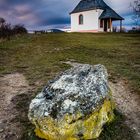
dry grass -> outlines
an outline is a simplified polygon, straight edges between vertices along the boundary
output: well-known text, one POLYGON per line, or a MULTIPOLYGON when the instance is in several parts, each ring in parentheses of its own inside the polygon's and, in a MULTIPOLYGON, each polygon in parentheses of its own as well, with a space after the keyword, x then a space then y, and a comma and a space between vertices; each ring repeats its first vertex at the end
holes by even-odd
POLYGON ((21 36, 14 38, 10 41, 0 43, 0 74, 9 73, 16 71, 24 73, 28 78, 31 84, 33 84, 38 81, 44 84, 57 73, 64 70, 70 66, 61 63, 61 61, 75 60, 75 61, 83 63, 96 64, 100 63, 106 66, 110 74, 110 78, 113 79, 117 77, 126 78, 130 83, 132 89, 140 93, 140 34, 92 34, 68 33, 70 34, 64 33, 59 34, 34 35, 21 36))

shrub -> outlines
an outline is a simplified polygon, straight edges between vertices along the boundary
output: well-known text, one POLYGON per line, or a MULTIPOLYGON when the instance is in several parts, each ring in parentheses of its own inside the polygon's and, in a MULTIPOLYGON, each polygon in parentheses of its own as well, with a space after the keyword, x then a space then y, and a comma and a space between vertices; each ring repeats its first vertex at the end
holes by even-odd
POLYGON ((24 25, 17 24, 19 25, 15 25, 13 28, 13 34, 17 35, 18 34, 23 34, 27 33, 27 31, 25 27, 24 26, 24 25))
POLYGON ((19 34, 23 34, 27 33, 27 29, 23 26, 25 25, 22 25, 18 24, 12 27, 11 24, 6 23, 6 20, 5 19, 0 17, 0 38, 6 39, 10 39, 11 36, 19 34))
POLYGON ((0 27, 0 38, 5 38, 10 39, 10 35, 11 37, 13 35, 12 31, 11 24, 5 23, 6 24, 2 24, 0 27))

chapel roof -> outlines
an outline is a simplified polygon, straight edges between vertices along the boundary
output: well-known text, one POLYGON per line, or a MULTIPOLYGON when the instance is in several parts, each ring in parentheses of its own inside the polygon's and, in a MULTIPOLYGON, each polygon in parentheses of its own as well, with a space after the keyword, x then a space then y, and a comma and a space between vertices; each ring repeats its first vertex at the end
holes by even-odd
POLYGON ((97 9, 101 9, 104 10, 100 17, 98 18, 102 19, 111 18, 115 20, 124 20, 124 18, 123 18, 118 14, 111 8, 102 0, 81 0, 77 6, 75 8, 70 14, 81 12, 86 11, 97 9))

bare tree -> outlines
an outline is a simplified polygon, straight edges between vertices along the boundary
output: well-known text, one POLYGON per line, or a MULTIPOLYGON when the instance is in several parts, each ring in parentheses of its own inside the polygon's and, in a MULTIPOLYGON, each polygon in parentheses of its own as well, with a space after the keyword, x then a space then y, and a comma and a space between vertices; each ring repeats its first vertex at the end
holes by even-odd
POLYGON ((113 26, 113 32, 117 32, 117 27, 115 26, 113 26))
POLYGON ((12 31, 11 24, 5 23, 0 27, 0 38, 7 39, 9 40, 12 35, 12 31))
POLYGON ((25 25, 22 25, 18 24, 13 26, 11 24, 7 23, 5 19, 1 17, 0 18, 0 38, 4 39, 8 39, 8 40, 12 37, 10 36, 25 34, 27 33, 27 29, 23 26, 25 25))
POLYGON ((135 0, 134 2, 130 4, 130 8, 131 7, 133 11, 133 15, 132 18, 137 29, 140 29, 140 0, 135 0))
POLYGON ((4 18, 0 17, 0 26, 3 26, 6 21, 4 18))

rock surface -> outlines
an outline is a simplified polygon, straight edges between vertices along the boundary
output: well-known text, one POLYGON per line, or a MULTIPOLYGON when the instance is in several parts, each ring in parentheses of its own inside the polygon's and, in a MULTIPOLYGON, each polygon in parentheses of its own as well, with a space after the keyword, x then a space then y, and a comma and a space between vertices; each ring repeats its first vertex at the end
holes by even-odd
POLYGON ((54 80, 49 82, 47 86, 42 90, 42 92, 37 95, 35 99, 32 100, 29 109, 29 113, 28 115, 29 119, 36 127, 35 131, 38 136, 47 140, 70 140, 89 139, 98 138, 102 130, 102 126, 106 123, 112 121, 113 115, 114 103, 112 102, 110 89, 108 85, 108 79, 107 81, 108 76, 107 71, 104 66, 100 65, 91 66, 91 65, 86 64, 84 65, 79 65, 66 71, 58 76, 54 80))

